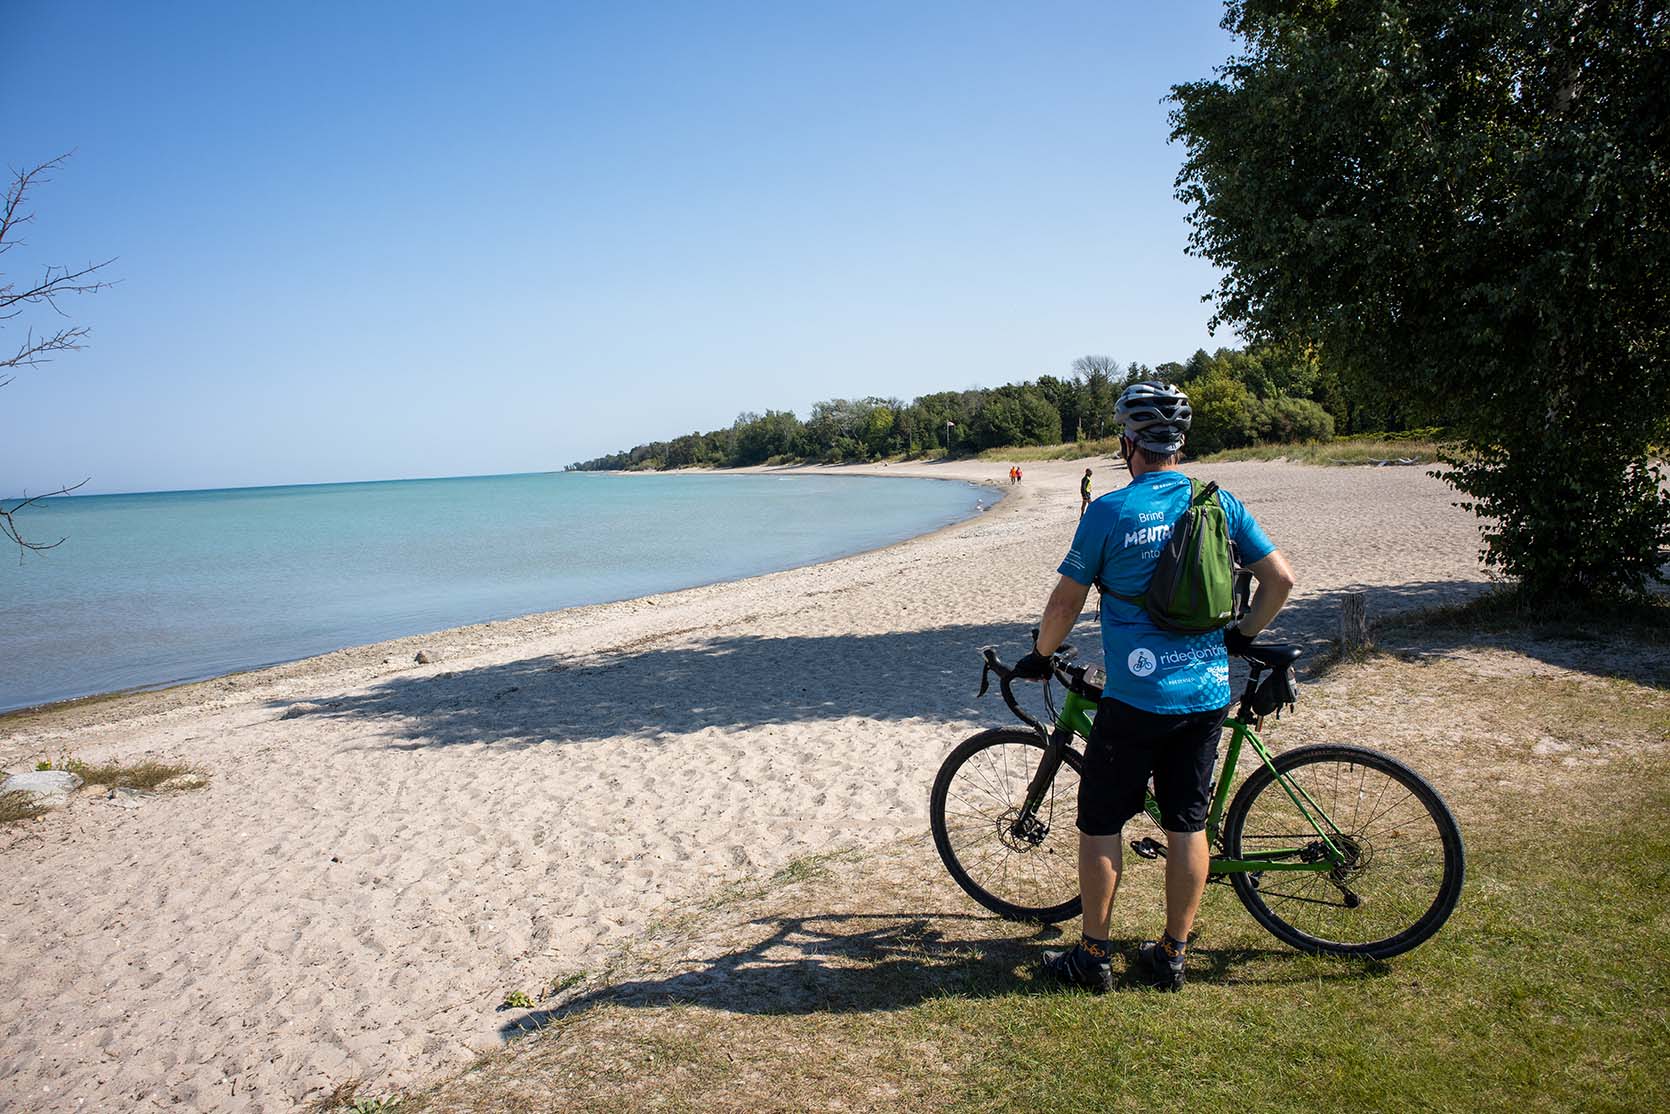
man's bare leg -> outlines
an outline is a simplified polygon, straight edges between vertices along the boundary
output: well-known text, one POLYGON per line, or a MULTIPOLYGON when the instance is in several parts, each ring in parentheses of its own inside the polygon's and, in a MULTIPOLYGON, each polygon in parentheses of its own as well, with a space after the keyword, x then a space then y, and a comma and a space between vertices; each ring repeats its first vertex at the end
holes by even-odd
MULTIPOLYGON (((1175 941, 1186 942, 1201 901, 1209 870, 1210 851, 1205 832, 1182 833, 1166 831, 1167 849, 1165 865, 1166 933, 1175 941)), ((1087 888, 1085 913, 1087 925, 1090 911, 1087 888)), ((1081 850, 1081 876, 1084 870, 1081 850)))
POLYGON ((1112 907, 1122 866, 1122 842, 1120 833, 1110 836, 1090 836, 1081 832, 1079 836, 1079 852, 1078 869, 1083 908, 1082 932, 1092 939, 1104 940, 1108 939, 1112 907))

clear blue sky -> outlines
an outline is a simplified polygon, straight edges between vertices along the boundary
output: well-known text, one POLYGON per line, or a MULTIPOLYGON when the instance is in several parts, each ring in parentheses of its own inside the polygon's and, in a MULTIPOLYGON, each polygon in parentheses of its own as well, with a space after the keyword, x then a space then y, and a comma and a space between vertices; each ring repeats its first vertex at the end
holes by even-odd
POLYGON ((92 476, 91 492, 542 470, 639 442, 728 424, 741 409, 794 408, 833 396, 901 396, 1057 374, 1087 351, 1151 364, 1235 340, 1206 333, 1212 269, 1183 255, 1187 227, 1171 186, 1182 152, 1167 143, 1167 87, 1206 74, 1230 53, 1218 2, 939 4, 64 3, 7 5, 0 48, 0 155, 15 168, 75 150, 65 170, 36 194, 29 241, 0 264, 14 278, 36 265, 113 257, 118 287, 65 307, 93 331, 88 348, 21 374, 1 392, 0 494, 92 476))

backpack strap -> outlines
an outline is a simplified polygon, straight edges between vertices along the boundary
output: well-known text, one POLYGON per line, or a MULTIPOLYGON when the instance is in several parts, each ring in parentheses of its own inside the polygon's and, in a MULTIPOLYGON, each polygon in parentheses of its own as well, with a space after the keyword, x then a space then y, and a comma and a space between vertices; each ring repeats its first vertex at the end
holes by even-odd
MULTIPOLYGON (((1210 481, 1203 491, 1195 478, 1186 476, 1190 485, 1190 501, 1184 512, 1185 516, 1197 503, 1209 497, 1215 500, 1218 489, 1217 481, 1210 481)), ((1103 584, 1099 572, 1093 583, 1100 593, 1111 596, 1124 602, 1139 605, 1145 605, 1146 597, 1146 587, 1140 595, 1130 596, 1111 591, 1103 584)))

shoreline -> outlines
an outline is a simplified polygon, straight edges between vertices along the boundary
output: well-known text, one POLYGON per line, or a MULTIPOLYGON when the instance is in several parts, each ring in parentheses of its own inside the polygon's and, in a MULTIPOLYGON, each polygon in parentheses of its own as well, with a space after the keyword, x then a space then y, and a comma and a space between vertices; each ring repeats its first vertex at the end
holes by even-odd
MULTIPOLYGON (((340 656, 371 657, 380 652, 396 653, 411 649, 408 644, 555 616, 581 609, 620 605, 688 591, 736 583, 798 569, 818 567, 882 551, 936 535, 981 518, 995 510, 1009 494, 1001 485, 958 477, 896 474, 896 478, 928 479, 1000 490, 992 504, 977 504, 969 516, 902 539, 826 558, 735 577, 722 577, 646 595, 576 604, 562 608, 530 612, 342 647, 228 671, 85 694, 0 710, 0 742, 9 727, 106 703, 139 700, 193 690, 236 679, 258 686, 266 673, 295 677, 296 670, 340 656)), ((792 466, 758 466, 725 470, 689 468, 665 472, 610 471, 593 474, 620 476, 699 474, 817 475, 826 478, 890 477, 886 471, 832 474, 825 469, 873 467, 868 465, 796 465, 792 466)), ((278 485, 289 487, 329 485, 278 485)))

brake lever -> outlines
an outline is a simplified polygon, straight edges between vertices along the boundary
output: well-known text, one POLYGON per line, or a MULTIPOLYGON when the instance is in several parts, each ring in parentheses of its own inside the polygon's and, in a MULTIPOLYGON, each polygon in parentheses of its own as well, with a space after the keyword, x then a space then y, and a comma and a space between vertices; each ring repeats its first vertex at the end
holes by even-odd
POLYGON ((981 653, 984 660, 984 665, 982 670, 981 681, 977 697, 983 697, 989 690, 989 677, 996 659, 996 648, 990 645, 981 648, 981 653))

